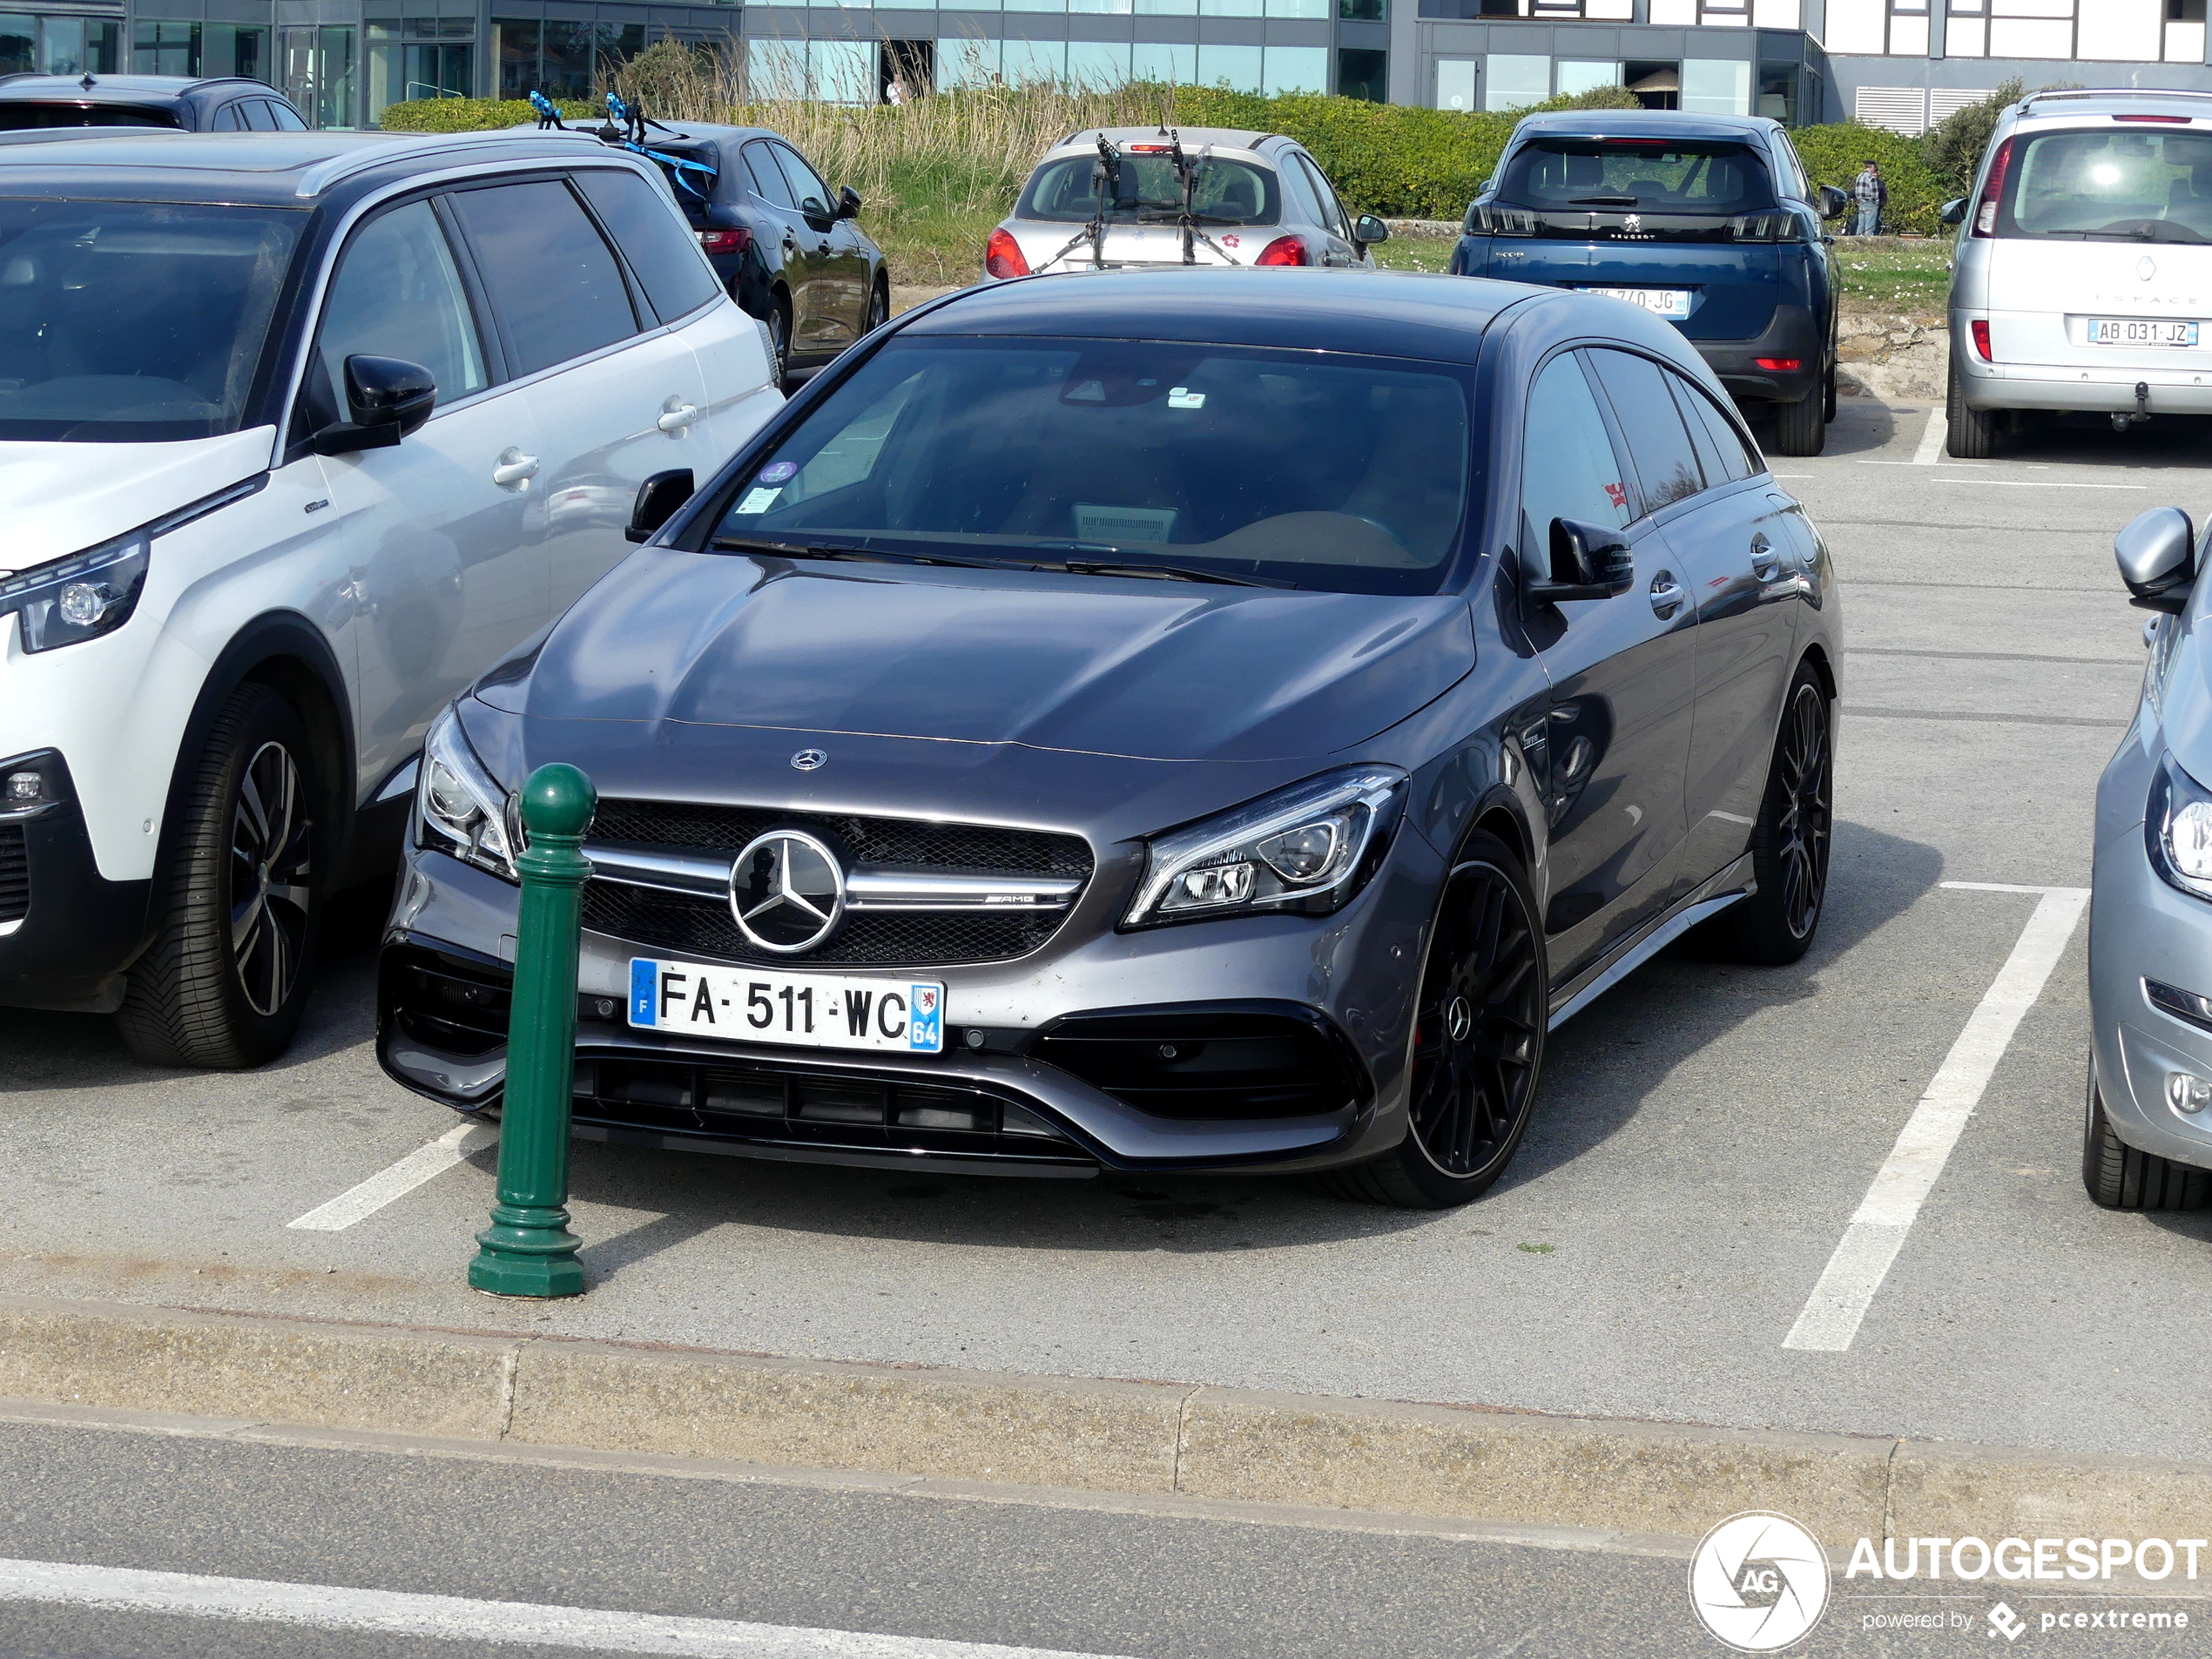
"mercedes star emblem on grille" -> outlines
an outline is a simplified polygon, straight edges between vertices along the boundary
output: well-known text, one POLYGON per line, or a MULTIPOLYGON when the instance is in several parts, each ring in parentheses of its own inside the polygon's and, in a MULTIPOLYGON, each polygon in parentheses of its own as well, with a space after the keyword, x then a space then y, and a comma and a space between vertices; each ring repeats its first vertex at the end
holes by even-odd
POLYGON ((830 850, 813 836, 797 830, 778 830, 755 837, 737 856, 730 877, 731 907, 739 930, 759 949, 776 954, 800 954, 824 941, 837 927, 846 907, 846 874, 830 850))
POLYGON ((809 748, 798 752, 792 756, 790 763, 793 768, 804 772, 810 772, 824 765, 828 758, 825 751, 809 748))

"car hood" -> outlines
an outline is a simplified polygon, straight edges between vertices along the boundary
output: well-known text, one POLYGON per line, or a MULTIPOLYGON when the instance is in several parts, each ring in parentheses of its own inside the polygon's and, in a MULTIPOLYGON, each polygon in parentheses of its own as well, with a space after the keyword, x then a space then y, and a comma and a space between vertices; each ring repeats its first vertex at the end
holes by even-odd
POLYGON ((1251 761, 1329 755, 1401 721, 1470 672, 1475 660, 1470 616, 1464 599, 1312 593, 1015 571, 900 570, 652 550, 631 557, 579 602, 550 634, 525 681, 481 689, 486 701, 538 718, 746 728, 1000 745, 1146 759, 1251 761))
POLYGON ((0 512, 9 525, 7 545, 0 550, 0 568, 24 570, 96 546, 268 469, 274 439, 273 428, 261 428, 207 438, 167 443, 0 442, 0 512))

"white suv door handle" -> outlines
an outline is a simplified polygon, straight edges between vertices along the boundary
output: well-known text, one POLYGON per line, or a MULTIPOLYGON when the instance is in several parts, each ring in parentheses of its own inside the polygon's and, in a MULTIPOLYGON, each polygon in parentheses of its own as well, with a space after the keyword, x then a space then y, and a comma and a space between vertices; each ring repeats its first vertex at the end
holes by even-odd
POLYGON ((656 421, 657 428, 664 433, 674 434, 682 432, 698 419, 698 409, 678 397, 671 397, 656 421))
POLYGON ((537 473, 540 464, 538 456, 525 454, 516 448, 510 447, 501 454, 492 473, 493 482, 504 489, 524 484, 537 473))

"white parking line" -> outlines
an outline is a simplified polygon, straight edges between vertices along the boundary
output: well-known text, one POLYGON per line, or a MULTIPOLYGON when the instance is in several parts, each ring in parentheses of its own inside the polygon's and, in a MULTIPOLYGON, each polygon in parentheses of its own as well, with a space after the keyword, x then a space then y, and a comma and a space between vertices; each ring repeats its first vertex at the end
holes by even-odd
POLYGON ((1838 1352, 1846 1351, 2027 1010, 2033 1006, 2065 949, 2090 896, 2087 889, 1959 881, 1940 884, 1951 889, 2039 894, 2039 901, 2012 950, 1897 1138, 1783 1345, 1788 1349, 1838 1352))
POLYGON ((665 1615, 319 1585, 17 1560, 0 1560, 0 1601, 57 1603, 109 1610, 176 1614, 333 1630, 379 1632, 456 1642, 535 1645, 610 1652, 739 1659, 1080 1659, 1055 1650, 705 1618, 665 1615))
POLYGON ((496 1130, 489 1124, 464 1121, 437 1140, 414 1151, 392 1166, 287 1224, 289 1229, 339 1231, 351 1226, 496 1141, 496 1130))
POLYGON ((1939 403, 1932 408, 1927 422, 1913 457, 1914 464, 1932 465, 1937 463, 1943 452, 1947 436, 1947 414, 1944 405, 1939 403))

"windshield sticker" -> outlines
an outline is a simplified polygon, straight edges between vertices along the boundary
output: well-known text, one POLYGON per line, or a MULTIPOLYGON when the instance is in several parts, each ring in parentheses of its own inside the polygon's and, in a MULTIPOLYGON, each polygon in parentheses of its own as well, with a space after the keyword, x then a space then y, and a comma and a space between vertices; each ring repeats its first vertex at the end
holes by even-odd
POLYGON ((757 481, 760 485, 779 486, 790 480, 799 470, 798 464, 789 461, 778 461, 765 466, 757 475, 757 481))
POLYGON ((782 493, 780 488, 755 488, 749 490, 735 509, 735 514, 743 516, 756 515, 765 512, 782 493))
POLYGON ((1603 484, 1603 489, 1610 502, 1616 509, 1625 509, 1627 503, 1627 493, 1624 482, 1613 482, 1603 484))
POLYGON ((1167 401, 1168 408, 1180 409, 1198 409, 1205 406, 1206 394, 1190 391, 1186 387, 1170 388, 1167 401))
POLYGON ((1096 505, 1078 502, 1073 508, 1077 539, 1109 543, 1163 543, 1170 542, 1177 509, 1096 505))

